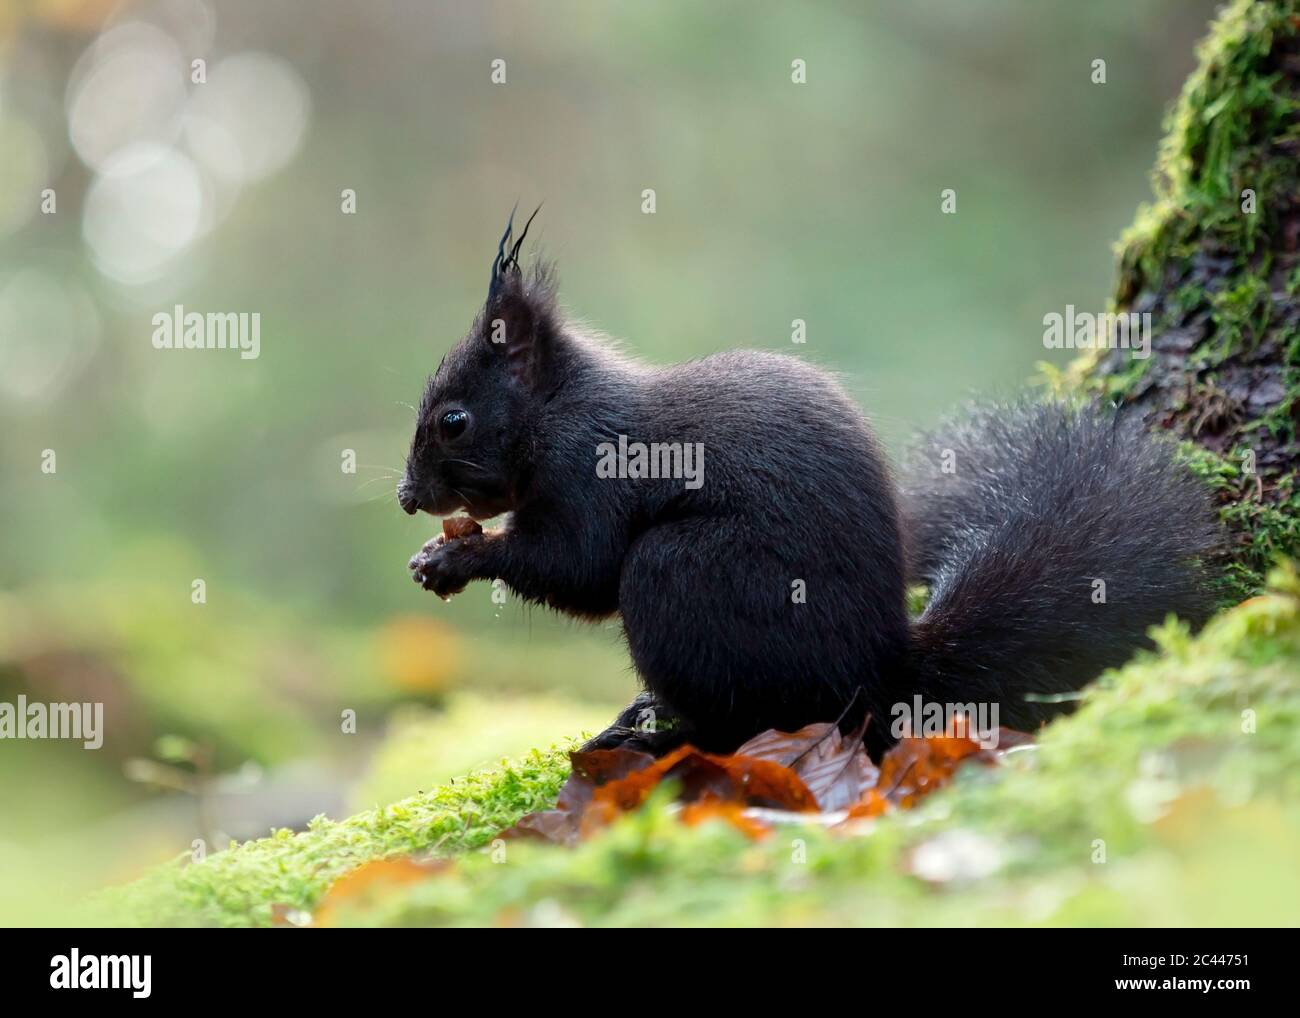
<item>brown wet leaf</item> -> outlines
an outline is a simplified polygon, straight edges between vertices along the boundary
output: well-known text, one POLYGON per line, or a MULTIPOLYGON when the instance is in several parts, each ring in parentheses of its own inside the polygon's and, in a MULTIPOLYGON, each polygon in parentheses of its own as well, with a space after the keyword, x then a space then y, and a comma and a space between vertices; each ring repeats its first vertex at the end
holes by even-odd
POLYGON ((866 726, 845 736, 836 723, 819 723, 807 726, 794 733, 783 733, 772 730, 761 734, 739 748, 737 754, 770 760, 788 767, 797 774, 815 798, 820 811, 831 812, 848 808, 858 802, 866 792, 877 785, 879 772, 867 753, 862 738, 866 726))
POLYGON ((688 803, 707 800, 798 812, 817 811, 817 800, 795 772, 771 760, 739 755, 723 756, 703 753, 688 744, 657 760, 645 753, 621 749, 571 753, 573 772, 562 789, 555 809, 531 814, 503 833, 503 837, 536 837, 569 845, 616 820, 622 814, 639 808, 664 780, 676 783, 680 800, 688 803))
POLYGON ((738 754, 723 756, 703 753, 688 745, 675 750, 648 767, 602 786, 593 794, 591 818, 599 823, 640 806, 661 782, 671 780, 679 785, 679 797, 686 803, 708 798, 751 806, 798 811, 817 810, 817 801, 796 773, 772 761, 738 754))
POLYGON ((737 803, 720 801, 712 799, 704 799, 696 802, 685 804, 680 814, 681 821, 688 826, 694 827, 707 822, 721 821, 729 824, 753 840, 761 840, 772 834, 772 827, 753 816, 749 810, 737 803))
POLYGON ((449 860, 416 858, 411 856, 399 856, 369 862, 347 872, 335 880, 318 904, 313 914, 313 925, 320 927, 332 926, 341 910, 366 904, 398 888, 426 880, 453 865, 449 860))
POLYGON ((862 741, 862 729, 844 736, 834 722, 813 724, 792 733, 764 731, 731 755, 707 754, 687 744, 657 760, 645 753, 622 749, 571 753, 573 772, 562 789, 555 809, 526 815, 502 837, 530 837, 572 845, 641 806, 663 782, 672 782, 684 807, 681 816, 687 824, 721 818, 752 837, 777 822, 818 813, 829 823, 880 816, 893 810, 910 808, 922 797, 947 784, 958 769, 971 759, 986 765, 996 763, 1007 750, 1033 742, 1023 734, 1000 728, 997 748, 984 748, 957 726, 941 737, 903 739, 886 754, 879 769, 869 758, 862 741))
POLYGON ((919 799, 946 785, 960 767, 969 761, 987 765, 997 764, 1010 750, 1034 744, 1031 736, 1004 727, 997 730, 996 747, 984 747, 977 741, 962 734, 964 727, 959 723, 950 727, 949 734, 924 738, 903 738, 885 754, 876 786, 850 809, 849 819, 878 816, 892 808, 907 809, 915 805, 919 799))
POLYGON ((650 754, 622 748, 570 753, 572 772, 560 791, 555 808, 526 815, 499 836, 506 838, 534 838, 569 845, 576 843, 582 830, 583 818, 597 789, 605 784, 622 779, 654 765, 656 759, 650 754))

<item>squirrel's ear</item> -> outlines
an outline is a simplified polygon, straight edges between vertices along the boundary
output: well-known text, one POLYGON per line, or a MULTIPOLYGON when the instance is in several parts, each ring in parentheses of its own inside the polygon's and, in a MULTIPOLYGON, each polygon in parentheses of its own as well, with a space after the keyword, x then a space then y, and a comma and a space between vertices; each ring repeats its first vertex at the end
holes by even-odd
POLYGON ((542 320, 525 293, 506 293, 494 301, 488 315, 486 334, 488 342, 497 353, 505 358, 508 371, 517 384, 529 389, 536 386, 541 371, 542 349, 542 320))
POLYGON ((498 251, 493 263, 486 308, 486 339, 505 357, 510 374, 517 384, 529 389, 536 387, 541 375, 544 339, 548 324, 545 290, 549 277, 543 268, 536 269, 530 282, 525 280, 519 261, 519 253, 532 222, 540 210, 539 205, 507 252, 513 233, 514 209, 498 245, 498 251))

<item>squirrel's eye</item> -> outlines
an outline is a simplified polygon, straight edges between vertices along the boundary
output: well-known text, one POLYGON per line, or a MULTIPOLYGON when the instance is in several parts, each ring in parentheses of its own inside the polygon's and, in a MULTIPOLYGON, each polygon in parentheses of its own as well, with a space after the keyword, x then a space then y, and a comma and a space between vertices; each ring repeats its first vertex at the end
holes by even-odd
POLYGON ((465 410, 457 409, 448 411, 441 416, 440 423, 440 433, 444 439, 453 439, 464 433, 469 421, 469 415, 465 410))

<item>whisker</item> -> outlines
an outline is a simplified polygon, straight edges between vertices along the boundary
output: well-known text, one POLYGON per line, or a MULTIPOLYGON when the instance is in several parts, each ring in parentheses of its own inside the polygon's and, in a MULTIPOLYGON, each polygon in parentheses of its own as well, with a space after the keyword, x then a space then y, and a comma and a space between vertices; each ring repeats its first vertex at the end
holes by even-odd
POLYGON ((466 460, 453 458, 446 458, 443 462, 448 463, 452 463, 464 465, 478 470, 483 472, 487 472, 483 466, 466 460))
POLYGON ((381 490, 374 494, 367 497, 362 497, 362 490, 359 488, 353 492, 353 497, 349 500, 349 504, 356 506, 366 506, 373 505, 381 501, 391 501, 396 505, 396 500, 391 490, 381 490))
POLYGON ((358 484, 355 491, 360 494, 364 489, 377 483, 387 483, 391 484, 393 478, 389 477, 375 477, 366 480, 358 484))

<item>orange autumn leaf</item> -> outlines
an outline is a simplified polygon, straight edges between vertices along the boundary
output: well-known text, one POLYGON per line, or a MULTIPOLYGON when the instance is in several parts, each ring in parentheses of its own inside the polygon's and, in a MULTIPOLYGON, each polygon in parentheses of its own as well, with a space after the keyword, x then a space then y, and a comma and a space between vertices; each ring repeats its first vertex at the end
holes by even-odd
POLYGON ((848 810, 845 823, 856 820, 865 819, 871 819, 881 816, 892 808, 888 799, 877 789, 871 789, 855 804, 848 810))
POLYGON ((704 753, 685 745, 657 760, 643 753, 622 749, 571 753, 573 772, 562 789, 555 809, 531 814, 503 833, 503 838, 530 837, 571 844, 616 820, 620 815, 639 808, 659 785, 668 780, 677 785, 679 799, 688 803, 705 799, 796 812, 817 811, 818 801, 795 772, 770 760, 738 755, 724 756, 704 753))
POLYGON ((794 771, 772 761, 740 755, 722 756, 703 753, 689 746, 683 746, 645 768, 597 788, 581 823, 583 836, 615 819, 623 813, 637 809, 663 781, 674 781, 679 787, 679 797, 687 803, 708 800, 800 812, 817 810, 817 801, 794 771))
MULTIPOLYGON (((584 817, 592 805, 593 795, 597 788, 653 766, 656 759, 649 754, 622 748, 570 753, 572 772, 561 790, 554 809, 535 812, 527 815, 500 835, 505 838, 531 838, 572 845, 579 839, 584 817)), ((595 808, 600 815, 608 814, 611 821, 617 814, 617 809, 612 809, 608 803, 595 808)))
POLYGON ((712 799, 704 799, 684 805, 679 818, 686 826, 695 827, 708 822, 719 820, 729 824, 752 840, 761 840, 773 833, 770 827, 747 813, 745 808, 735 802, 723 802, 712 799))
POLYGON ((970 739, 945 737, 932 738, 906 738, 886 753, 882 763, 880 781, 876 789, 894 805, 909 809, 918 798, 946 785, 964 759, 981 754, 980 746, 970 739))
POLYGON ((314 925, 325 927, 333 925, 340 911, 346 908, 363 905, 406 885, 424 881, 450 867, 451 863, 447 860, 418 859, 410 856, 400 856, 394 858, 371 861, 345 873, 334 881, 319 903, 314 913, 314 925))
POLYGON ((944 735, 903 739, 886 753, 879 768, 872 762, 862 742, 862 730, 843 735, 835 722, 810 725, 792 733, 767 730, 730 755, 708 754, 686 744, 657 760, 645 753, 624 749, 571 753, 573 772, 561 791, 555 809, 529 814, 504 833, 504 837, 531 837, 571 845, 637 809, 666 781, 675 785, 683 822, 692 823, 714 817, 727 820, 750 836, 775 824, 816 812, 828 823, 881 816, 893 810, 909 808, 924 796, 948 783, 959 768, 971 760, 995 764, 1008 748, 1019 748, 1032 740, 1022 734, 999 728, 996 749, 967 736, 965 726, 952 725, 944 735))
POLYGON ((793 734, 770 730, 748 741, 737 750, 737 754, 770 760, 788 767, 798 776, 813 795, 822 812, 833 812, 851 806, 878 783, 879 771, 867 753, 863 741, 864 727, 845 735, 835 723, 821 723, 806 726, 793 734))

